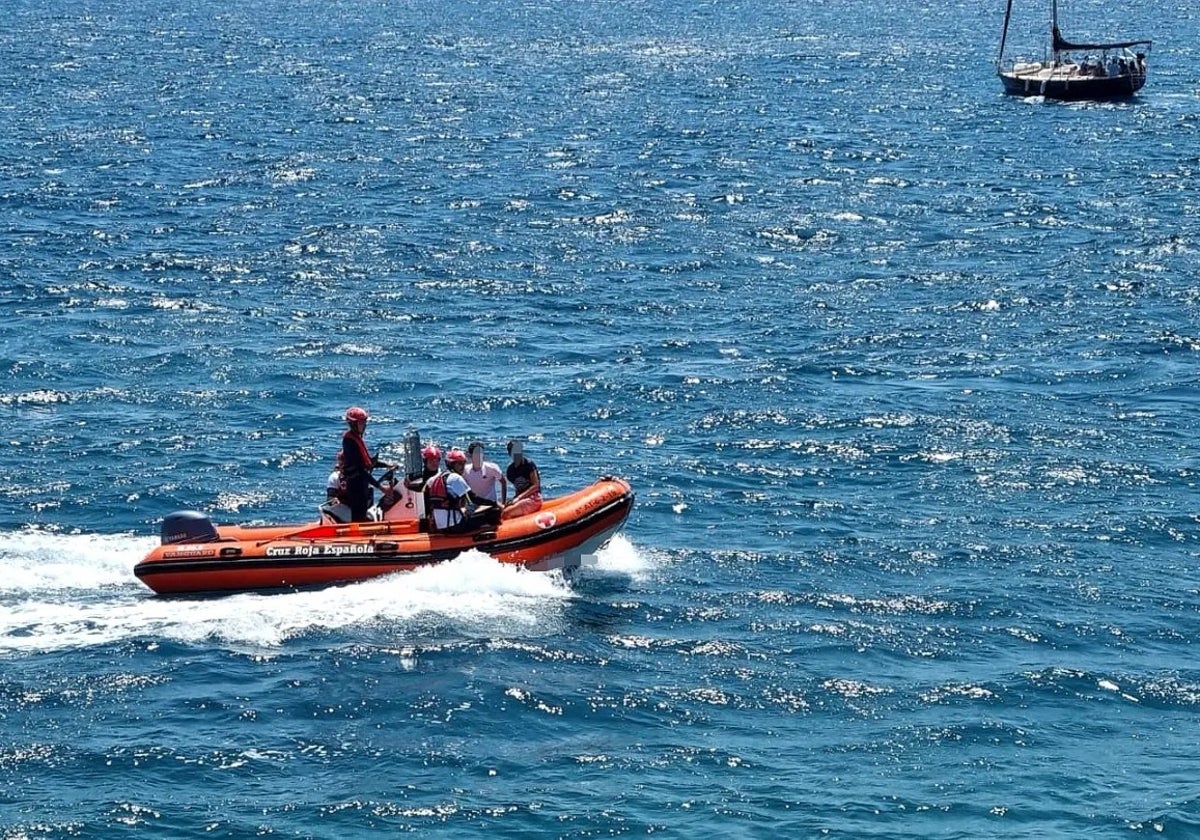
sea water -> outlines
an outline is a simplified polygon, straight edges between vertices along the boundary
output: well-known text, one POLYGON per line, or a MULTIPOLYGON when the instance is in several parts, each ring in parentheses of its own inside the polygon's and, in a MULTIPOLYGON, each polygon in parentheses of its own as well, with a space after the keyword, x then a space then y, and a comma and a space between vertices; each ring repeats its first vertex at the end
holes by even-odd
MULTIPOLYGON (((1003 97, 993 69, 1004 4, 533 2, 14 0, 0 38, 0 837, 455 837, 1192 837, 1200 833, 1200 666, 1193 646, 1200 623, 1197 370, 1200 362, 1200 93, 1197 19, 1190 3, 1062 4, 1071 40, 1154 37, 1149 85, 1130 103, 1068 105, 1003 97), (630 479, 638 502, 622 534, 575 577, 520 572, 472 552, 440 567, 312 592, 159 599, 132 576, 167 512, 195 508, 224 523, 313 520, 350 404, 369 409, 368 444, 395 458, 410 426, 445 447, 479 439, 501 465, 507 439, 522 438, 549 495, 571 491, 607 473, 630 479)), ((1031 55, 1044 47, 1046 10, 1024 8, 1010 35, 1031 55)))

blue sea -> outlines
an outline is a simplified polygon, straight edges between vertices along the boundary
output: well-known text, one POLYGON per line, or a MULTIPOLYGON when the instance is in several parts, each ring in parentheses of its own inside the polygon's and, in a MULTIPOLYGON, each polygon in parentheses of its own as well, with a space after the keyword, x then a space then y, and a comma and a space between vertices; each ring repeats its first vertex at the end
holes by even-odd
MULTIPOLYGON (((9 0, 0 50, 0 838, 682 837, 1003 838, 1200 837, 1200 50, 1200 17, 1192 0, 1062 0, 1064 33, 1074 40, 1153 37, 1148 87, 1128 103, 1068 105, 1004 97, 993 71, 1005 3, 515 0, 9 0), (169 511, 195 508, 222 522, 312 522, 351 404, 369 409, 368 444, 392 454, 410 426, 446 447, 482 439, 493 461, 518 436, 554 495, 612 473, 632 482, 638 502, 623 531, 590 566, 569 577, 516 570, 472 552, 442 566, 319 591, 158 598, 132 575, 169 511)), ((1017 1, 1008 46, 1041 57, 1048 10, 1017 1)))

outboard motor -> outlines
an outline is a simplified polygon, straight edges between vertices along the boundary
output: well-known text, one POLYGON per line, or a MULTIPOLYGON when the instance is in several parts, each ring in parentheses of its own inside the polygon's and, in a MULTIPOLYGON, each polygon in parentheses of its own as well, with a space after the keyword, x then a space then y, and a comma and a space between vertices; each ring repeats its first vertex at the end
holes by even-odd
POLYGON ((161 527, 161 545, 181 543, 201 543, 219 541, 219 535, 208 516, 196 511, 177 511, 164 517, 161 527))

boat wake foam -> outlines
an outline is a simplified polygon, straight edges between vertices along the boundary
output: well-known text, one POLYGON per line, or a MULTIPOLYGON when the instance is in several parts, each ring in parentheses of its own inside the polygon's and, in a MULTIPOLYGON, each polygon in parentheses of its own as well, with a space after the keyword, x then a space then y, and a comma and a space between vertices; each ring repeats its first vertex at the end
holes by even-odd
POLYGON ((30 528, 0 533, 0 600, 23 593, 89 591, 110 588, 134 588, 137 582, 131 573, 132 566, 159 542, 156 537, 123 535, 66 534, 30 528))
POLYGON ((594 561, 586 564, 584 569, 593 569, 606 573, 626 575, 634 579, 641 579, 651 567, 651 558, 634 547, 623 534, 618 533, 594 557, 594 561))
MULTIPOLYGON (((419 638, 523 636, 552 632, 560 625, 566 604, 576 597, 570 581, 557 572, 530 572, 472 551, 436 566, 318 590, 264 594, 250 593, 208 598, 159 598, 148 593, 132 575, 132 567, 156 540, 148 537, 77 535, 27 530, 0 534, 0 655, 106 645, 139 644, 151 649, 161 643, 225 647, 268 655, 292 640, 334 634, 344 643, 347 630, 360 642, 367 627, 368 643, 393 645, 419 638)), ((580 574, 641 575, 649 561, 619 535, 580 574)))

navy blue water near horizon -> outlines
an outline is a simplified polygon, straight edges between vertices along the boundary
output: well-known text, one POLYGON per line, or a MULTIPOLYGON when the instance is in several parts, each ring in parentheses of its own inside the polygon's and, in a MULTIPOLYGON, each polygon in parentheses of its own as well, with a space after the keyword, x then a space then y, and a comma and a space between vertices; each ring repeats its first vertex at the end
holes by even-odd
MULTIPOLYGON (((0 39, 0 837, 480 836, 1195 837, 1200 830, 1200 706, 1196 375, 1200 340, 1200 89, 1197 16, 1191 3, 1063 4, 1069 38, 1154 37, 1149 85, 1131 103, 1069 105, 1005 98, 992 72, 1004 4, 800 4, 281 2, 16 2, 0 39), (631 480, 639 500, 623 534, 574 579, 519 572, 472 553, 439 568, 316 592, 157 599, 131 575, 168 511, 195 507, 221 521, 300 522, 313 517, 350 404, 370 409, 369 442, 392 453, 410 423, 445 446, 482 438, 497 461, 508 436, 523 436, 551 494, 613 472, 631 480)), ((1042 49, 1045 10, 1020 3, 1010 44, 1030 55, 1042 49)))

